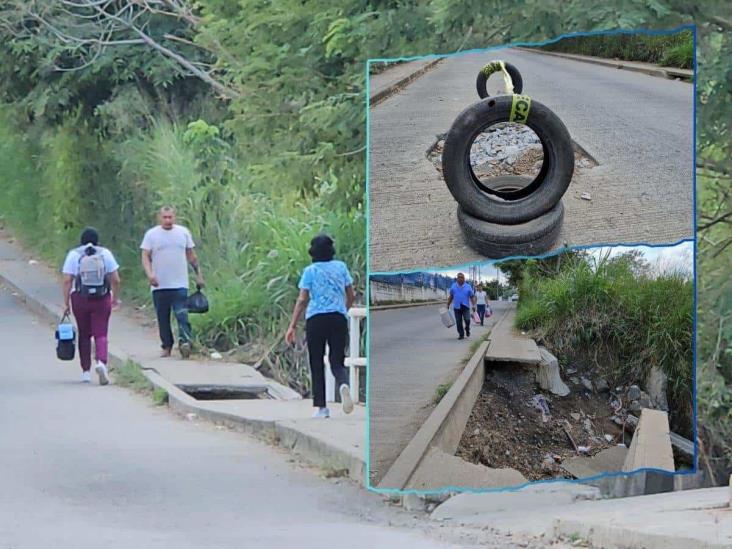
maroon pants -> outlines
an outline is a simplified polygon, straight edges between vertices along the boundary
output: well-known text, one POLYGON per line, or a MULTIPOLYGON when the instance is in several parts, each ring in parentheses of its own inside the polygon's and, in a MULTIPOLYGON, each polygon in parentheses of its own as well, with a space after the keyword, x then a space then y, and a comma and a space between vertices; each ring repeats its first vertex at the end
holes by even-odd
POLYGON ((89 371, 91 367, 91 338, 94 336, 96 356, 96 360, 108 364, 108 328, 112 307, 111 293, 102 298, 91 299, 84 297, 75 292, 70 295, 72 308, 76 320, 78 332, 78 344, 81 366, 84 371, 89 371))

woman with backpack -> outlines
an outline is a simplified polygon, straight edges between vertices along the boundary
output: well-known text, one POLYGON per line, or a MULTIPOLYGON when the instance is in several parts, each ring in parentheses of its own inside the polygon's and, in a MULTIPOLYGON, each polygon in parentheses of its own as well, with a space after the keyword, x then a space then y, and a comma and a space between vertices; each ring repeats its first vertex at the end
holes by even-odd
POLYGON ((82 383, 91 383, 91 338, 94 338, 96 357, 95 370, 99 378, 99 385, 107 385, 109 381, 107 365, 108 361, 108 327, 112 309, 118 306, 120 280, 117 261, 109 250, 98 245, 99 235, 94 228, 88 227, 81 233, 80 246, 73 249, 68 253, 62 269, 63 277, 64 317, 68 315, 72 309, 77 324, 79 353, 82 371, 82 383))
POLYGON ((346 343, 348 339, 348 328, 347 313, 354 301, 353 280, 344 262, 334 260, 335 250, 333 241, 329 236, 322 234, 312 238, 309 253, 313 261, 303 272, 299 285, 300 291, 285 338, 288 344, 294 344, 297 323, 304 311, 306 320, 306 335, 311 373, 313 403, 316 408, 313 418, 330 418, 330 412, 326 405, 325 394, 325 368, 324 359, 326 343, 329 348, 329 363, 340 394, 343 411, 347 414, 354 410, 348 383, 348 374, 344 364, 346 343))

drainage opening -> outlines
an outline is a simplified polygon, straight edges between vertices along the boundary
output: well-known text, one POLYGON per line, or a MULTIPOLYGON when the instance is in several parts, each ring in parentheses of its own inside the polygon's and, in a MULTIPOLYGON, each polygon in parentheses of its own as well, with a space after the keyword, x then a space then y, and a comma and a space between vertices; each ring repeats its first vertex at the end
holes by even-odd
POLYGON ((190 396, 197 400, 207 401, 218 400, 249 400, 270 399, 270 396, 265 388, 220 387, 184 386, 177 386, 190 396))

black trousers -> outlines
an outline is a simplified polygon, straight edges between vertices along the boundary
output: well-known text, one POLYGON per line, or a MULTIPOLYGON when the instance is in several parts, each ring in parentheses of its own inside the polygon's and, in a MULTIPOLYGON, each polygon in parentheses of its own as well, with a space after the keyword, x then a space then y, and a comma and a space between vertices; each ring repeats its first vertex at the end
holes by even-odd
POLYGON ((469 336, 470 334, 470 326, 471 320, 470 316, 471 309, 462 304, 460 308, 454 308, 457 330, 460 337, 469 336), (463 329, 463 321, 465 326, 463 329))
POLYGON ((329 347, 329 357, 330 367, 336 381, 336 391, 343 384, 348 385, 348 373, 344 364, 346 343, 348 338, 348 326, 346 318, 341 313, 326 313, 314 315, 306 321, 306 334, 311 372, 311 382, 314 407, 326 407, 325 390, 325 368, 324 359, 326 342, 329 347))
POLYGON ((171 327, 171 310, 176 318, 178 326, 179 338, 180 342, 190 342, 191 338, 191 326, 188 319, 187 299, 188 289, 183 288, 179 289, 162 289, 153 291, 153 300, 156 311, 162 349, 172 349, 174 342, 174 338, 171 327))

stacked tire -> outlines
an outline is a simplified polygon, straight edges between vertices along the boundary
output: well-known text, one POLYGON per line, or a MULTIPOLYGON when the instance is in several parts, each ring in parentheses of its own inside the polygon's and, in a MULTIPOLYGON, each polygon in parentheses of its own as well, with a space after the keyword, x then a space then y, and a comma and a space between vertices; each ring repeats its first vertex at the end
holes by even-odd
MULTIPOLYGON (((442 159, 443 175, 448 188, 458 204, 458 221, 469 245, 481 254, 493 259, 515 256, 537 255, 550 249, 557 239, 562 225, 564 210, 561 199, 570 184, 574 169, 574 154, 570 134, 560 118, 542 103, 520 94, 490 97, 486 93, 485 98, 464 110, 454 121, 446 137, 442 159), (524 124, 534 131, 543 147, 543 163, 537 177, 515 176, 500 176, 483 183, 474 173, 470 158, 471 148, 477 137, 491 126, 508 122, 524 124)), ((514 82, 514 92, 523 86, 519 75, 517 79, 511 72, 519 73, 514 67, 506 63, 506 68, 514 82)), ((478 76, 478 91, 485 90, 484 70, 478 76)))

